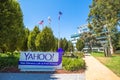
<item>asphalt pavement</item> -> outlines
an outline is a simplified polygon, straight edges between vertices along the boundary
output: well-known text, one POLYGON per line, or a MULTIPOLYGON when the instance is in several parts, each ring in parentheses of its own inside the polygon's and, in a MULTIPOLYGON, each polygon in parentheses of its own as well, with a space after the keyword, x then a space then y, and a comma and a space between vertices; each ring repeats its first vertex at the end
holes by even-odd
POLYGON ((75 74, 55 74, 49 73, 45 74, 44 72, 44 74, 38 73, 0 73, 0 80, 85 80, 85 73, 75 74))

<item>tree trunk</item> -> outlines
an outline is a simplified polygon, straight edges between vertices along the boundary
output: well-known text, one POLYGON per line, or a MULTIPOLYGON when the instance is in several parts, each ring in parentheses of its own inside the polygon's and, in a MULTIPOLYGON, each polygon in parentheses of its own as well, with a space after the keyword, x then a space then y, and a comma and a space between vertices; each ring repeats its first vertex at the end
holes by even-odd
POLYGON ((110 34, 110 30, 108 28, 108 40, 110 48, 110 54, 113 54, 114 53, 113 48, 112 42, 110 34))
POLYGON ((112 55, 114 53, 112 43, 110 35, 108 35, 109 44, 110 46, 110 51, 112 55))

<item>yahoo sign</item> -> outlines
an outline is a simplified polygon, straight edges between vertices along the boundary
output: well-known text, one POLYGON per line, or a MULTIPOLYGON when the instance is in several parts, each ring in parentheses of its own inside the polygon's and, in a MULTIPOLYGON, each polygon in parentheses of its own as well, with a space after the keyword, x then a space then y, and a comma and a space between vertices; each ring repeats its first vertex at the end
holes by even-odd
POLYGON ((20 58, 19 61, 19 67, 21 71, 35 71, 33 70, 39 71, 44 68, 45 70, 46 68, 46 70, 50 68, 55 69, 62 68, 62 52, 58 50, 58 52, 28 52, 30 51, 26 52, 21 52, 20 58))

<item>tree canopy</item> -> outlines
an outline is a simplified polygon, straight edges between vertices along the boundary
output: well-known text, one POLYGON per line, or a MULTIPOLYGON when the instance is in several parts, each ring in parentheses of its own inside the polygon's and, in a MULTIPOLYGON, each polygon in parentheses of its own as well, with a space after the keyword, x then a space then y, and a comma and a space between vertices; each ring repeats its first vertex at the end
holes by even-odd
POLYGON ((39 33, 40 33, 39 27, 37 26, 35 26, 33 30, 34 31, 31 31, 29 36, 28 37, 28 44, 27 42, 28 46, 28 50, 29 49, 33 51, 37 50, 36 49, 35 41, 38 34, 39 33))
POLYGON ((65 51, 67 51, 68 47, 68 40, 67 42, 66 38, 64 38, 62 39, 61 37, 60 42, 60 47, 65 51))
POLYGON ((16 0, 1 0, 0 3, 0 47, 4 53, 4 51, 14 51, 16 49, 20 49, 23 43, 24 29, 23 19, 23 15, 19 4, 16 0))
POLYGON ((108 32, 108 34, 106 35, 108 39, 109 44, 111 53, 113 53, 113 48, 112 41, 111 37, 112 31, 113 30, 120 24, 120 9, 119 4, 120 6, 120 0, 106 0, 108 1, 104 0, 93 0, 93 2, 91 6, 90 7, 90 12, 88 16, 88 20, 89 24, 88 27, 94 31, 94 32, 99 33, 104 29, 106 29, 108 32))
POLYGON ((42 32, 37 35, 35 43, 37 47, 40 51, 48 51, 52 50, 53 46, 54 48, 55 43, 55 39, 52 31, 51 28, 50 28, 46 26, 42 31, 42 32))
POLYGON ((78 39, 76 45, 77 50, 80 51, 84 48, 85 44, 84 45, 84 40, 82 39, 78 39))
MULTIPOLYGON (((58 43, 58 38, 55 38, 55 37, 51 28, 46 26, 42 31, 40 31, 38 26, 35 26, 33 30, 29 30, 28 28, 25 28, 23 21, 23 14, 21 10, 20 6, 17 0, 0 0, 0 52, 3 51, 3 52, 8 51, 12 52, 16 50, 20 51, 21 50, 28 51, 26 50, 39 51, 55 51, 59 48, 57 47, 58 43)), ((70 41, 68 42, 66 38, 64 38, 61 43, 62 47, 65 50, 73 49, 73 46, 71 42, 70 41)))

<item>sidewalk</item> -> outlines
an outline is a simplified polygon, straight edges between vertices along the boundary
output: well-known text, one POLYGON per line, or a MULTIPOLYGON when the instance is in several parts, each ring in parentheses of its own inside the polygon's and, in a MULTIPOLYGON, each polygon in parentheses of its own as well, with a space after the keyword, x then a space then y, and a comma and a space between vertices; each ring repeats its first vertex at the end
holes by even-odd
POLYGON ((85 56, 86 68, 85 74, 86 78, 86 80, 120 80, 120 78, 117 76, 110 70, 96 59, 94 57, 90 56, 85 56))

